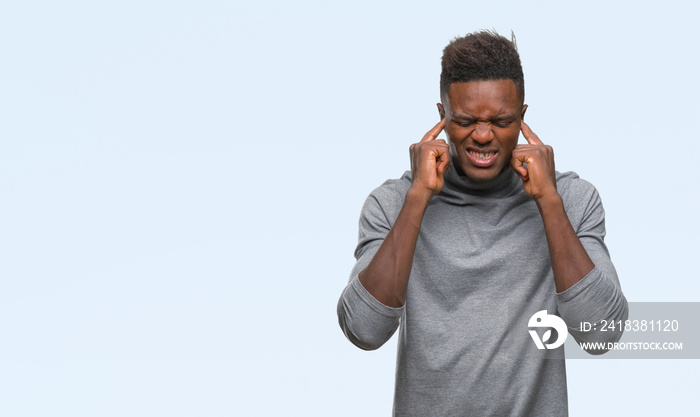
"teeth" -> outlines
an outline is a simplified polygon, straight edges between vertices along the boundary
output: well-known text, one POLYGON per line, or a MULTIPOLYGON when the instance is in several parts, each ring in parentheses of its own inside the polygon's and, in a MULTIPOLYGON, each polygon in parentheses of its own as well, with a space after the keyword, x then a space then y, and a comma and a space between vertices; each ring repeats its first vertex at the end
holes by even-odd
POLYGON ((479 152, 469 151, 469 153, 473 156, 480 159, 487 159, 491 158, 494 154, 494 152, 483 153, 479 152))

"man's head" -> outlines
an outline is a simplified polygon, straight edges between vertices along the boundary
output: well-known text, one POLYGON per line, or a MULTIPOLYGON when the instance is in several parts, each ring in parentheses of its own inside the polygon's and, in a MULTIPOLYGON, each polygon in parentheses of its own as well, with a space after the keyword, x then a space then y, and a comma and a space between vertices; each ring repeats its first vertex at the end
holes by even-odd
POLYGON ((514 41, 510 41, 494 32, 482 31, 454 39, 443 51, 440 85, 441 101, 438 105, 441 117, 445 118, 445 130, 450 147, 450 153, 459 172, 474 181, 487 181, 494 178, 509 164, 513 150, 517 143, 521 121, 527 107, 524 103, 524 79, 519 56, 514 41))

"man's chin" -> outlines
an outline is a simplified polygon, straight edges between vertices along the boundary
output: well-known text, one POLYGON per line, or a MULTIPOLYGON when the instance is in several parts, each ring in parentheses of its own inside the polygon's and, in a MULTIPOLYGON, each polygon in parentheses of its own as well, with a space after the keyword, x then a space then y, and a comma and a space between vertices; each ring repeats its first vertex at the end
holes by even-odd
POLYGON ((471 181, 479 183, 486 182, 490 181, 494 179, 503 171, 503 167, 497 167, 481 168, 475 167, 469 166, 471 167, 460 167, 459 171, 460 175, 465 176, 471 181))

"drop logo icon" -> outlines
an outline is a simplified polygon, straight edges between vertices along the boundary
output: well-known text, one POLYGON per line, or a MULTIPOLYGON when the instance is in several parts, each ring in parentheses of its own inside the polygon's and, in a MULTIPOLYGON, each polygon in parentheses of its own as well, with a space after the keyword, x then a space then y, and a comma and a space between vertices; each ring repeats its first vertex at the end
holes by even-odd
POLYGON ((538 349, 555 349, 564 344, 568 334, 565 322, 559 317, 555 315, 551 315, 547 314, 547 310, 540 310, 531 317, 528 323, 528 328, 550 328, 543 335, 541 340, 536 330, 529 329, 529 332, 538 349), (557 336, 556 340, 550 342, 552 335, 552 328, 556 330, 557 336))

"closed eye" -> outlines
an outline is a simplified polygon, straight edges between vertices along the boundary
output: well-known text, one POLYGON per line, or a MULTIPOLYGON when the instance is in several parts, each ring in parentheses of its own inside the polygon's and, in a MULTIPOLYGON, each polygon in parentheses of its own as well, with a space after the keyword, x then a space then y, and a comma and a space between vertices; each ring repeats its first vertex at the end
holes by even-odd
MULTIPOLYGON (((505 128, 509 127, 512 123, 512 121, 492 121, 492 124, 497 127, 501 128, 505 128)), ((472 126, 477 122, 473 121, 464 121, 462 122, 454 121, 454 123, 461 127, 468 127, 472 126)))
POLYGON ((457 120, 453 120, 453 122, 457 125, 461 127, 469 127, 474 125, 476 121, 477 120, 469 119, 461 119, 457 120))
POLYGON ((512 115, 508 115, 508 116, 491 119, 491 123, 497 127, 502 128, 506 128, 510 126, 515 120, 516 119, 512 115))
POLYGON ((494 122, 494 125, 501 128, 507 128, 513 122, 511 121, 496 121, 498 122, 494 122))

